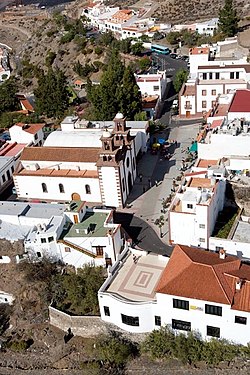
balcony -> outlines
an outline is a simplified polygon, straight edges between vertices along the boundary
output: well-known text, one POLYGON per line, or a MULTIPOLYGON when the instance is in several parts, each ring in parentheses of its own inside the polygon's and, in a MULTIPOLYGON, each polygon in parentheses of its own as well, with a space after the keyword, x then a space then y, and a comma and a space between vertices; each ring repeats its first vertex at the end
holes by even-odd
POLYGON ((193 109, 192 108, 192 105, 190 104, 185 104, 184 107, 184 109, 189 110, 193 109))

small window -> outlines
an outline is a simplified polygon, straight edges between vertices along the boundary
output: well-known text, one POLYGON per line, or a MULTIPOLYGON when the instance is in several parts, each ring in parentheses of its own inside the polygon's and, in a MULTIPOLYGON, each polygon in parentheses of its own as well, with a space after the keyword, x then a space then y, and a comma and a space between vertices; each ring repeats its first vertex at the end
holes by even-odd
POLYGON ((96 246, 96 254, 98 257, 103 256, 103 246, 96 246))
POLYGON ((205 238, 199 238, 199 242, 205 243, 203 242, 205 242, 205 238))
POLYGON ((48 241, 49 243, 54 241, 54 237, 52 236, 53 237, 48 237, 48 241))
POLYGON ((132 326, 139 326, 139 317, 128 316, 123 314, 121 314, 122 322, 124 324, 132 326))
POLYGON ((212 91, 212 95, 215 96, 216 94, 216 90, 214 88, 212 91))
POLYGON ((202 101, 202 108, 205 109, 206 109, 207 105, 207 102, 206 101, 202 101))
POLYGON ((104 312, 105 316, 110 316, 110 311, 109 307, 105 306, 104 307, 104 312))
POLYGON ((85 190, 86 194, 91 194, 91 190, 89 185, 87 185, 89 184, 85 185, 85 190))
POLYGON ((10 171, 8 169, 6 173, 7 175, 7 180, 10 180, 11 176, 10 175, 10 171))
POLYGON ((219 327, 207 326, 207 336, 211 336, 213 337, 220 338, 220 329, 219 327))
POLYGON ((120 138, 119 135, 116 135, 116 139, 118 142, 120 138))
POLYGON ((61 193, 65 193, 64 187, 63 184, 60 183, 59 186, 59 192, 61 193))
POLYGON ((193 209, 193 204, 187 204, 187 208, 192 209, 193 209))
POLYGON ((206 90, 202 90, 202 96, 206 96, 207 95, 207 91, 206 90))
POLYGON ((173 299, 173 308, 183 309, 185 310, 189 310, 189 302, 184 300, 177 299, 173 299))
POLYGON ((222 316, 222 307, 213 305, 205 304, 205 313, 208 314, 220 316, 222 316))
POLYGON ((161 326, 161 317, 159 316, 155 316, 155 325, 157 326, 161 326))
POLYGON ((218 246, 216 246, 215 249, 216 252, 219 252, 220 250, 224 250, 224 247, 218 246))
POLYGON ((189 322, 178 320, 172 319, 172 328, 174 329, 187 331, 191 331, 191 323, 189 322))
POLYGON ((11 172, 14 173, 14 166, 11 166, 11 172))
POLYGON ((48 193, 47 185, 44 183, 42 183, 42 189, 44 193, 48 193))
POLYGON ((2 178, 3 183, 5 183, 6 179, 5 175, 3 175, 2 178))
POLYGON ((127 169, 129 167, 130 163, 129 158, 126 159, 126 163, 127 169))
POLYGON ((71 252, 71 248, 69 247, 65 247, 65 252, 71 252))
POLYGON ((38 139, 38 135, 36 133, 34 136, 35 141, 36 140, 38 139))
POLYGON ((213 73, 211 71, 209 74, 209 79, 212 80, 213 78, 213 73))
POLYGON ((205 229, 205 224, 199 224, 199 228, 204 229, 205 229))
POLYGON ((42 256, 41 253, 42 252, 37 252, 37 257, 41 258, 40 257, 42 256))
POLYGON ((46 241, 47 243, 46 238, 41 238, 41 243, 46 243, 46 241))
POLYGON ((239 72, 234 73, 236 74, 236 79, 239 79, 239 72))
POLYGON ((156 91, 160 90, 159 89, 159 86, 153 86, 153 90, 156 91))
POLYGON ((212 107, 213 109, 216 105, 216 100, 212 101, 212 107))
POLYGON ((106 266, 106 267, 111 266, 112 266, 112 262, 111 258, 105 258, 106 266))
POLYGON ((203 80, 206 80, 207 78, 207 73, 203 73, 202 77, 203 75, 203 80))
POLYGON ((246 317, 236 316, 235 317, 235 323, 246 325, 247 323, 247 318, 246 317))
POLYGON ((230 72, 230 79, 234 79, 234 72, 230 72))

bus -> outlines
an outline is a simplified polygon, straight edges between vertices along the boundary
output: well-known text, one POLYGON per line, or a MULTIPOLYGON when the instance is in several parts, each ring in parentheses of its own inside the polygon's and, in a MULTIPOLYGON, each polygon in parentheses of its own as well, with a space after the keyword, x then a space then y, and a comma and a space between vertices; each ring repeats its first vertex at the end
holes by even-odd
POLYGON ((152 45, 151 47, 151 51, 157 53, 166 55, 170 54, 170 49, 168 47, 159 45, 152 45))

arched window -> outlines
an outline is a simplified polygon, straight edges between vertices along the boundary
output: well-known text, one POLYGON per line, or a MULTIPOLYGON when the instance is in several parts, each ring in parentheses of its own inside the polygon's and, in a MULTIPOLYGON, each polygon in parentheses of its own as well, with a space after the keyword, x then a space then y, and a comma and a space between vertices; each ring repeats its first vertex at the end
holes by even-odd
POLYGON ((91 194, 91 190, 89 185, 87 184, 86 186, 85 184, 85 188, 86 194, 91 194))
POLYGON ((65 193, 64 187, 63 184, 60 183, 59 185, 59 189, 60 193, 65 193))
POLYGON ((44 193, 48 193, 47 185, 44 183, 42 183, 42 189, 44 193))

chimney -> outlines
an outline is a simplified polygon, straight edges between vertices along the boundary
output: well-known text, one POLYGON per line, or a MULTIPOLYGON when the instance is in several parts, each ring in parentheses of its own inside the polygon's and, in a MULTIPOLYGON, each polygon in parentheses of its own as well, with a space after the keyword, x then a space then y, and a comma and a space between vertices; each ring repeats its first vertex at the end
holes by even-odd
POLYGON ((219 254, 219 258, 221 259, 225 259, 226 255, 226 253, 224 249, 220 249, 219 254))
POLYGON ((241 279, 237 279, 236 282, 236 290, 240 290, 242 285, 242 280, 241 279))

